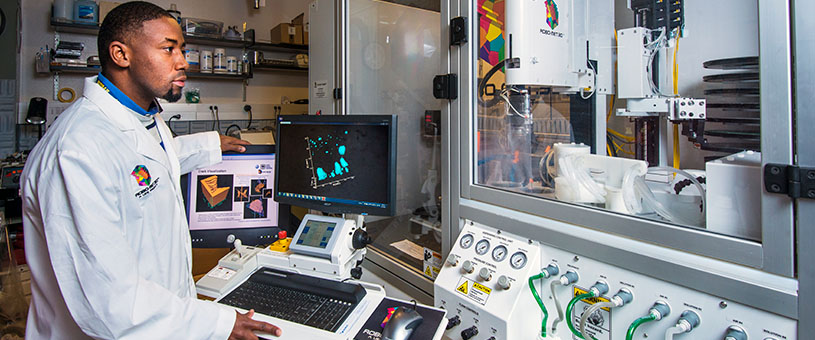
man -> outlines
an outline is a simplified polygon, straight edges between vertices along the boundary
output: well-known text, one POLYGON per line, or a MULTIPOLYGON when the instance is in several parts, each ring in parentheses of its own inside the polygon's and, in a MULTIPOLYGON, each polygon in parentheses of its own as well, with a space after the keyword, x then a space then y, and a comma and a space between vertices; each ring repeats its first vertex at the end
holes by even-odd
POLYGON ((96 77, 87 78, 83 97, 65 111, 31 153, 21 181, 27 259, 32 273, 32 298, 27 325, 27 339, 80 339, 84 338, 149 339, 169 338, 204 339, 256 339, 255 331, 278 336, 282 333, 278 327, 251 319, 253 312, 242 314, 211 302, 197 300, 191 272, 191 245, 179 185, 180 175, 196 168, 220 162, 222 150, 244 151, 246 142, 211 132, 174 138, 160 116, 156 96, 172 101, 180 99, 188 66, 183 55, 184 39, 179 26, 169 14, 157 6, 142 1, 122 4, 110 12, 101 26, 98 42, 102 72, 96 77))

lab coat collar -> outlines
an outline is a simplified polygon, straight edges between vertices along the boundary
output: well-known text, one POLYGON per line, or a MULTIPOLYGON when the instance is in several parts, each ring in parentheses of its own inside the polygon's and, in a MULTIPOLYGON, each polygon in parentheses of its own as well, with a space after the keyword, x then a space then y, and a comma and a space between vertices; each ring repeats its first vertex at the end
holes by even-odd
POLYGON ((161 112, 161 108, 156 99, 154 99, 147 111, 137 104, 128 96, 124 93, 114 84, 109 80, 100 72, 97 76, 97 84, 122 104, 140 115, 150 117, 157 113, 161 112))
MULTIPOLYGON (((162 147, 148 131, 144 127, 137 117, 135 112, 121 103, 104 89, 97 82, 97 76, 85 78, 84 98, 85 97, 96 105, 104 115, 108 117, 113 124, 126 134, 132 137, 132 142, 137 152, 161 164, 171 173, 174 167, 171 162, 168 156, 169 153, 175 154, 174 150, 170 152, 166 152, 162 147)), ((172 148, 171 136, 161 134, 162 140, 165 140, 165 148, 172 148)), ((156 121, 162 119, 158 113, 155 117, 156 121)))

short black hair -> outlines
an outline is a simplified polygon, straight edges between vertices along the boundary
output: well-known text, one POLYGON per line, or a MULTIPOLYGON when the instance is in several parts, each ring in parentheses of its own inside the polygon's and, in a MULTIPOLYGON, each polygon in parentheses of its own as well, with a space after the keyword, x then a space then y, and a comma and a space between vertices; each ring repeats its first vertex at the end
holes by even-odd
POLYGON ((152 3, 141 1, 134 1, 119 5, 109 12, 101 24, 97 41, 100 62, 103 70, 111 59, 109 51, 109 47, 112 42, 117 41, 126 43, 132 34, 140 32, 144 22, 164 18, 173 18, 167 11, 152 3))

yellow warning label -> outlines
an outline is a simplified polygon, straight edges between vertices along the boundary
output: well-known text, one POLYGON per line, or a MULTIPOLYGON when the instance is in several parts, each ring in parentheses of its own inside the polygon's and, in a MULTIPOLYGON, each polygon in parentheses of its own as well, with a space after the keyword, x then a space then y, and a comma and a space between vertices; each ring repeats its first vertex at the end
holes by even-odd
POLYGON ((427 266, 425 270, 424 274, 428 276, 432 276, 431 266, 427 266))
MULTIPOLYGON (((609 299, 601 297, 596 297, 592 298, 587 298, 581 301, 583 301, 587 303, 587 304, 592 305, 599 302, 607 302, 610 300, 609 299)), ((582 294, 586 294, 588 292, 587 291, 577 287, 578 286, 574 286, 574 295, 575 297, 582 294)), ((608 311, 611 309, 609 308, 603 308, 604 310, 608 311)))
POLYGON ((464 281, 456 290, 461 293, 465 295, 469 294, 468 293, 468 285, 469 281, 465 280, 464 281))
POLYGON ((473 288, 477 289, 483 292, 488 295, 491 293, 491 288, 489 288, 476 282, 473 283, 473 288))

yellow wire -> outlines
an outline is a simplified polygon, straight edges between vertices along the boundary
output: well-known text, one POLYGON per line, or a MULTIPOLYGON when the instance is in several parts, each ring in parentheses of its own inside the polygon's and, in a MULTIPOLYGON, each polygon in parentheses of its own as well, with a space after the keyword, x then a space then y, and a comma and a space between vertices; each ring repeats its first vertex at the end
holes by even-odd
POLYGON ((611 94, 611 98, 607 115, 606 122, 608 122, 609 121, 611 117, 613 112, 614 106, 615 95, 613 94, 611 94))
POLYGON ((635 138, 633 137, 627 136, 613 129, 609 128, 607 128, 607 132, 612 134, 626 141, 630 142, 634 142, 635 140, 635 138))
POLYGON ((627 150, 626 150, 620 146, 617 142, 613 141, 612 142, 617 149, 617 150, 632 156, 635 155, 634 153, 627 150))
POLYGON ((607 142, 607 150, 608 156, 612 156, 612 151, 610 146, 607 142))
MULTIPOLYGON (((678 169, 680 166, 681 158, 680 151, 679 124, 675 123, 673 125, 673 167, 678 169)), ((673 60, 673 87, 674 93, 677 97, 679 95, 678 84, 678 70, 677 55, 679 48, 679 40, 681 36, 681 28, 677 28, 678 32, 676 38, 676 43, 674 51, 673 60)))

